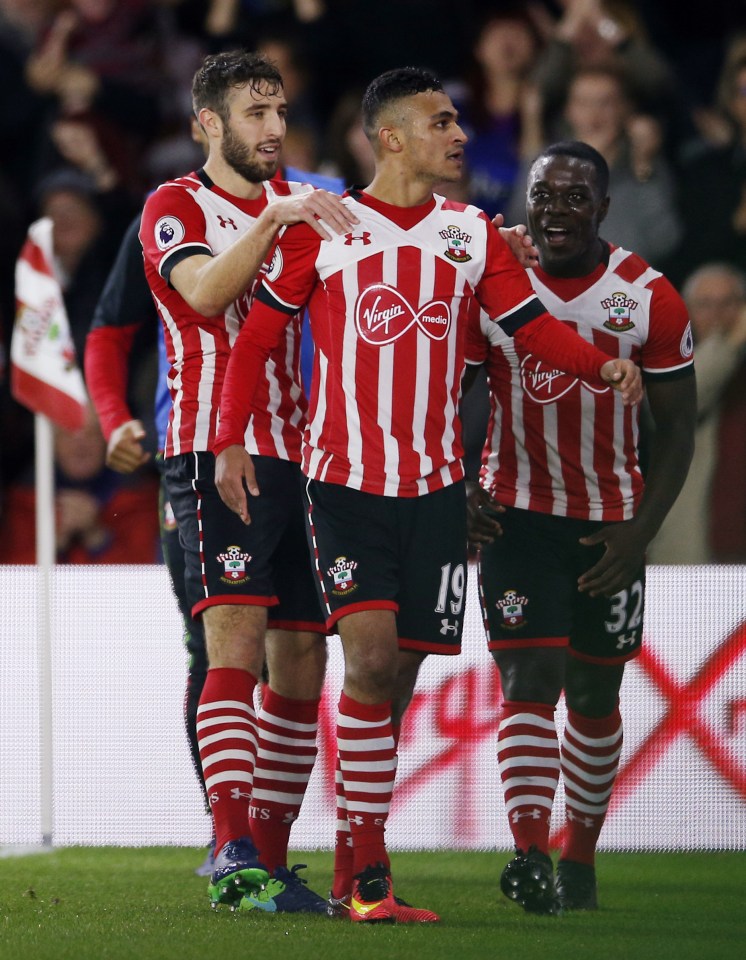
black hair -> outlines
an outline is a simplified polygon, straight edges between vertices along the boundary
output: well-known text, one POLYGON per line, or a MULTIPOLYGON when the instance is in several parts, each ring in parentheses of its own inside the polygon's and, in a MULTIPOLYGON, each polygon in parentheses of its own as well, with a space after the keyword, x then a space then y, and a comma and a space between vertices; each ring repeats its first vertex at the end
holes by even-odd
POLYGON ((382 109, 395 101, 424 92, 444 90, 442 84, 436 75, 427 69, 414 67, 404 67, 385 72, 371 82, 364 93, 362 103, 362 125, 369 139, 374 139, 377 132, 377 121, 382 109))
POLYGON ((559 157, 569 157, 590 163, 595 169, 598 188, 602 198, 608 196, 610 174, 608 164, 600 152, 585 142, 579 141, 560 141, 547 147, 539 154, 534 162, 544 158, 559 157))
POLYGON ((228 116, 227 100, 230 89, 242 87, 248 84, 255 90, 261 86, 263 91, 273 96, 282 89, 283 81, 279 71, 271 60, 261 54, 241 49, 217 53, 207 56, 193 78, 192 93, 194 113, 198 114, 200 109, 207 108, 214 111, 225 121, 228 116))

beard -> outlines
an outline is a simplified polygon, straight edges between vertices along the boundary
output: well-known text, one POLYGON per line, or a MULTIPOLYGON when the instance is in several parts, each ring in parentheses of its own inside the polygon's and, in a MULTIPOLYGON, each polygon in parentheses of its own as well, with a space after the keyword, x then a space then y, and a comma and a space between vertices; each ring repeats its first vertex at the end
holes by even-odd
POLYGON ((232 169, 250 183, 260 183, 271 178, 277 171, 279 164, 274 160, 261 160, 251 156, 249 148, 238 139, 228 125, 226 125, 221 146, 221 151, 223 159, 232 169))

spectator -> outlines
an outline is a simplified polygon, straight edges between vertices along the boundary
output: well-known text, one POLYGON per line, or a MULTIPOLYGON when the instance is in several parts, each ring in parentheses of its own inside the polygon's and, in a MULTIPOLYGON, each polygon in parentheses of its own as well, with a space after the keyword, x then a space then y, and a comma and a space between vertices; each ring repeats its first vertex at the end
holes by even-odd
POLYGON ((64 167, 54 171, 40 182, 37 189, 38 211, 40 216, 49 216, 53 222, 55 264, 61 286, 77 356, 83 358, 85 341, 97 301, 129 221, 135 212, 118 189, 98 190, 92 177, 72 167, 64 167))
POLYGON ((26 62, 26 79, 32 90, 48 102, 50 117, 85 118, 94 125, 122 181, 138 190, 137 172, 140 152, 155 134, 160 120, 158 108, 159 79, 157 34, 154 5, 148 0, 67 0, 26 62))
POLYGON ((24 74, 26 60, 51 13, 52 0, 0 0, 0 111, 3 117, 3 147, 0 157, 0 322, 0 340, 8 347, 14 308, 14 266, 17 255, 23 243, 26 227, 32 214, 30 198, 33 192, 34 172, 30 158, 45 130, 44 103, 25 83, 24 74))
MULTIPOLYGON (((541 37, 531 17, 520 4, 491 11, 484 21, 472 49, 471 64, 467 71, 465 97, 454 91, 454 101, 459 111, 463 129, 469 138, 465 148, 470 201, 490 214, 503 213, 519 170, 521 153, 521 140, 525 124, 523 113, 526 99, 533 96, 533 86, 528 83, 529 74, 534 66, 541 43, 541 37)), ((526 115, 529 122, 534 117, 531 111, 526 115)))
POLYGON ((715 260, 740 266, 746 263, 746 49, 741 38, 737 43, 742 55, 734 59, 727 58, 721 81, 719 102, 730 129, 729 141, 724 145, 706 147, 681 165, 679 181, 679 204, 682 214, 684 233, 670 272, 679 283, 700 265, 715 260))
POLYGON ((16 190, 15 203, 23 209, 23 197, 31 192, 35 170, 30 158, 36 155, 37 148, 46 128, 45 101, 27 83, 25 78, 26 62, 52 17, 54 0, 0 0, 0 103, 3 119, 3 150, 0 159, 0 180, 6 181, 10 190, 16 190))
MULTIPOLYGON (((688 307, 695 341, 695 359, 697 375, 698 413, 694 455, 687 480, 674 505, 649 548, 649 561, 656 563, 708 563, 714 560, 710 534, 712 482, 719 462, 735 458, 743 471, 746 442, 746 423, 741 419, 742 432, 734 447, 719 448, 718 438, 723 398, 729 384, 737 383, 739 393, 743 391, 744 362, 746 358, 746 274, 726 264, 709 263, 696 270, 684 284, 683 294, 688 307)), ((738 497, 738 507, 728 520, 742 533, 745 525, 743 485, 740 490, 721 489, 722 496, 738 497)), ((745 559, 742 546, 741 563, 745 559)))
POLYGON ((636 4, 627 0, 562 0, 563 14, 554 24, 547 18, 545 25, 548 41, 540 57, 534 77, 540 88, 548 115, 559 112, 568 94, 569 87, 577 71, 585 68, 607 66, 625 70, 630 79, 630 94, 643 111, 677 123, 681 117, 681 108, 676 98, 677 80, 670 64, 651 43, 636 4))
MULTIPOLYGON (((159 560, 157 502, 158 482, 151 473, 125 479, 105 467, 106 444, 92 409, 82 430, 73 432, 56 427, 54 431, 56 540, 57 562, 79 564, 125 563, 154 563, 159 560)), ((35 527, 36 497, 32 470, 28 469, 25 475, 7 488, 4 514, 0 528, 0 563, 33 564, 36 560, 35 527)))
MULTIPOLYGON (((81 364, 85 340, 95 306, 127 223, 133 213, 127 196, 117 186, 99 191, 93 177, 71 166, 54 170, 38 184, 33 199, 36 215, 50 217, 54 225, 54 265, 61 288, 77 356, 81 364)), ((5 483, 11 483, 26 470, 33 457, 33 418, 27 410, 18 404, 4 390, 0 415, 3 425, 2 473, 5 483)), ((97 151, 87 129, 76 129, 72 126, 62 134, 70 138, 70 155, 88 152, 88 160, 93 164, 97 163, 97 151)), ((152 398, 152 378, 154 367, 152 363, 138 372, 138 380, 133 382, 133 403, 140 390, 152 398)), ((143 341, 142 348, 155 359, 155 342, 152 336, 149 343, 143 341)), ((13 250, 13 264, 22 243, 13 250)), ((109 173, 102 169, 104 183, 109 173)))

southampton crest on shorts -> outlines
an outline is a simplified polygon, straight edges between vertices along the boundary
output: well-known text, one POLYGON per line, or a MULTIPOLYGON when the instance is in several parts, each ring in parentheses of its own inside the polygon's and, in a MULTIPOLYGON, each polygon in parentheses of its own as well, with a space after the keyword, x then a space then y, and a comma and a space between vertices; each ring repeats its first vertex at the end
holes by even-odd
POLYGON ((608 317, 603 326, 615 332, 622 332, 632 329, 635 325, 631 317, 631 312, 638 306, 637 302, 628 297, 624 292, 616 292, 601 302, 601 306, 608 310, 608 317))
POLYGON ((517 594, 513 589, 505 591, 503 598, 496 602, 496 607, 502 612, 503 620, 503 626, 509 629, 517 629, 523 626, 525 622, 524 608, 529 602, 528 598, 517 594))
POLYGON ((467 250, 467 244, 471 242, 472 237, 457 227, 452 225, 439 233, 440 237, 447 241, 447 247, 444 253, 447 258, 458 263, 464 263, 473 259, 467 250))
POLYGON ((358 584, 354 581, 353 572, 358 566, 357 561, 350 560, 343 556, 339 556, 334 563, 327 571, 327 576, 332 578, 333 584, 331 592, 336 596, 346 596, 358 589, 358 584))
POLYGON ((233 545, 228 547, 225 553, 218 554, 216 559, 224 565, 224 572, 220 579, 222 582, 234 584, 242 582, 249 578, 246 570, 246 566, 251 560, 251 555, 242 552, 238 546, 233 545))

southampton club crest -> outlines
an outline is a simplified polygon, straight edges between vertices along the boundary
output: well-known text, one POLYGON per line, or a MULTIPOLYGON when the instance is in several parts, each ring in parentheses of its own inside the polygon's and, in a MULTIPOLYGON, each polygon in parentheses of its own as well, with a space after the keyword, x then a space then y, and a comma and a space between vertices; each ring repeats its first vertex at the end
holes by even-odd
POLYGON ((216 558, 218 562, 224 564, 224 572, 220 579, 223 583, 236 584, 241 583, 249 578, 247 573, 246 566, 252 559, 250 555, 241 551, 239 546, 233 545, 228 547, 225 553, 218 554, 216 558))
POLYGON ((603 326, 615 332, 622 332, 632 329, 635 325, 631 317, 631 312, 638 306, 637 302, 628 297, 624 292, 616 292, 601 302, 601 306, 608 310, 608 319, 604 322, 603 326))
POLYGON ((336 596, 346 596, 357 590, 359 585, 354 581, 353 572, 358 566, 357 561, 349 560, 345 556, 341 556, 336 559, 334 563, 327 571, 327 576, 331 578, 333 583, 331 593, 336 596))
POLYGON ((517 594, 515 590, 506 590, 502 599, 496 602, 496 607, 502 612, 503 620, 503 626, 508 629, 517 629, 523 626, 526 622, 524 614, 524 608, 529 602, 528 598, 517 594))
POLYGON ((472 237, 454 225, 451 225, 439 233, 440 237, 447 241, 447 247, 444 253, 447 258, 457 263, 465 263, 473 259, 467 250, 467 244, 471 242, 472 237))

